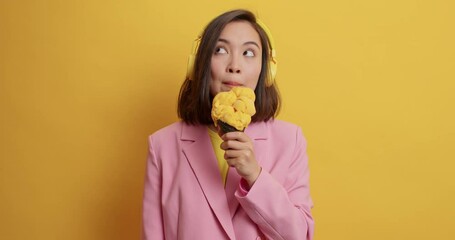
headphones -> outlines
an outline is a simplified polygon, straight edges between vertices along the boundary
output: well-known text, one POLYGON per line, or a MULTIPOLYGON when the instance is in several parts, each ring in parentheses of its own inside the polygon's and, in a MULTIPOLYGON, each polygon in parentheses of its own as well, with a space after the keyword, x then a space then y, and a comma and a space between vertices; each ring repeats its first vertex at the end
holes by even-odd
MULTIPOLYGON (((266 35, 268 39, 269 45, 269 70, 268 78, 266 80, 266 86, 268 87, 272 86, 275 80, 276 75, 277 67, 276 53, 274 47, 274 41, 269 29, 263 22, 256 18, 256 23, 262 28, 266 35)), ((190 80, 194 80, 194 64, 196 56, 201 40, 202 36, 200 34, 194 41, 192 47, 192 51, 188 58, 187 73, 186 78, 190 80)))

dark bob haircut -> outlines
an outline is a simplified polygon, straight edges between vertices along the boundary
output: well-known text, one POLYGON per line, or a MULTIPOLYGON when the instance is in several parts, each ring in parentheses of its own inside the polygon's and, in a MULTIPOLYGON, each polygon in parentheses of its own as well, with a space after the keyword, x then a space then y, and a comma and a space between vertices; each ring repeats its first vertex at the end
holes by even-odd
POLYGON ((214 123, 211 117, 212 97, 210 93, 211 71, 211 60, 221 32, 228 23, 236 21, 248 21, 258 33, 261 41, 262 49, 262 64, 257 86, 255 90, 256 98, 255 103, 256 113, 252 118, 252 122, 267 121, 276 117, 279 111, 281 102, 279 93, 275 81, 271 86, 267 87, 266 82, 269 73, 268 69, 270 56, 269 57, 270 47, 269 40, 266 33, 256 21, 255 15, 251 12, 247 10, 233 10, 222 14, 211 21, 206 27, 202 34, 200 44, 196 54, 193 72, 193 80, 186 78, 181 87, 178 102, 178 115, 186 124, 197 124, 208 125, 214 123))

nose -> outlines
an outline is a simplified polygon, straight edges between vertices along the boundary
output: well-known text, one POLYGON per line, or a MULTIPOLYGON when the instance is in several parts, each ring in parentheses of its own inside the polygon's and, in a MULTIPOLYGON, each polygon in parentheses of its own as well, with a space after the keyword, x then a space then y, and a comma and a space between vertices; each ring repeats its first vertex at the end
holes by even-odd
POLYGON ((231 67, 229 67, 228 71, 231 73, 240 73, 240 69, 231 67))
POLYGON ((240 73, 241 72, 239 67, 233 66, 229 66, 228 69, 229 73, 240 73))
POLYGON ((241 69, 238 57, 234 56, 231 56, 229 64, 227 69, 229 73, 241 73, 241 69))

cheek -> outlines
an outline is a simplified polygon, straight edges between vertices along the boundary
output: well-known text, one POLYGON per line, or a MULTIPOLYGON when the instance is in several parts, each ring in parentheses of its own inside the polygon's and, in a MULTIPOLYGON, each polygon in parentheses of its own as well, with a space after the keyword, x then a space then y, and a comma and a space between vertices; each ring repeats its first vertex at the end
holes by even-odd
POLYGON ((248 76, 249 74, 249 79, 252 81, 256 81, 256 83, 259 79, 259 78, 261 71, 261 64, 259 63, 260 64, 255 64, 251 67, 248 76))
POLYGON ((256 70, 256 73, 258 79, 261 72, 261 64, 259 64, 255 70, 256 70))
POLYGON ((216 79, 220 74, 221 63, 219 61, 215 60, 212 57, 211 66, 211 73, 212 79, 216 79))
POLYGON ((251 67, 251 72, 259 77, 261 70, 262 64, 262 60, 260 59, 256 59, 258 60, 254 62, 251 67))
POLYGON ((258 83, 261 70, 261 68, 260 66, 258 67, 255 66, 250 69, 248 76, 248 81, 246 82, 246 86, 252 88, 250 89, 254 89, 257 87, 257 83, 258 83))

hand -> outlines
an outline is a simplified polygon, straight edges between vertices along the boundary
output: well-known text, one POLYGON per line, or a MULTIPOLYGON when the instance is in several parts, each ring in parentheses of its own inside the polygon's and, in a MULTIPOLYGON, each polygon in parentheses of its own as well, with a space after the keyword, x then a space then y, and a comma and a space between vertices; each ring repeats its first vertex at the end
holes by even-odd
POLYGON ((239 175, 245 179, 248 183, 250 187, 252 186, 258 177, 261 171, 261 168, 255 158, 253 144, 250 138, 243 132, 230 132, 225 134, 221 137, 224 141, 221 145, 221 149, 225 150, 224 157, 230 167, 234 167, 239 175))

